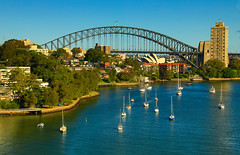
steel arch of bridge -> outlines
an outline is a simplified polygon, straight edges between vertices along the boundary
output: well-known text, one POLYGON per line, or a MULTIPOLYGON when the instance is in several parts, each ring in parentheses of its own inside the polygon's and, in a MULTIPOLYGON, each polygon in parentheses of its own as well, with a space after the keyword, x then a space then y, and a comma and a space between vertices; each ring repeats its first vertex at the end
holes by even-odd
MULTIPOLYGON (((87 29, 71 33, 58 38, 41 45, 43 48, 47 49, 52 50, 60 48, 63 48, 82 40, 92 37, 97 36, 108 34, 121 34, 130 35, 138 37, 155 42, 155 43, 160 45, 173 52, 178 53, 178 55, 182 56, 181 52, 182 53, 199 53, 197 49, 198 48, 193 47, 175 39, 163 34, 145 29, 132 27, 120 26, 108 26, 104 27, 100 27, 87 29)), ((188 60, 193 66, 197 66, 195 64, 190 61, 191 60, 185 59, 188 60)))

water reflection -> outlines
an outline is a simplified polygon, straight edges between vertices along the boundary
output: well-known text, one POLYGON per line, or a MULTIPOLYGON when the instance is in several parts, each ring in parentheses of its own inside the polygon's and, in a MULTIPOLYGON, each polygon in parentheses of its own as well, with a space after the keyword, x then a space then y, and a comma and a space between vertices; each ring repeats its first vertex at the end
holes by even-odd
POLYGON ((39 154, 92 154, 96 153, 117 154, 126 154, 130 153, 143 154, 169 154, 174 152, 168 151, 173 149, 175 154, 185 154, 204 153, 215 154, 219 152, 223 154, 238 154, 240 141, 239 111, 240 107, 238 103, 240 99, 240 82, 223 82, 223 101, 227 108, 220 111, 217 107, 219 100, 221 82, 215 82, 212 84, 219 90, 214 94, 210 94, 208 91, 212 83, 204 82, 197 82, 190 87, 184 88, 182 97, 175 96, 176 88, 175 83, 164 83, 153 85, 152 86, 157 89, 159 101, 158 101, 159 113, 153 114, 156 106, 154 100, 154 93, 149 93, 149 109, 143 108, 144 98, 144 93, 140 93, 138 87, 132 87, 131 96, 136 100, 131 110, 127 112, 126 118, 121 118, 119 111, 122 106, 122 97, 128 93, 127 88, 108 88, 100 89, 101 94, 99 97, 81 101, 81 104, 73 110, 64 112, 66 122, 69 129, 66 134, 61 134, 58 129, 61 123, 61 113, 37 116, 1 117, 0 120, 0 153, 17 154, 29 154, 36 153, 36 150, 44 150, 45 152, 38 151, 39 154), (176 117, 176 121, 169 121, 168 117, 170 114, 170 96, 173 96, 174 112, 176 117), (123 126, 123 132, 119 133, 117 129, 120 119, 123 126), (36 125, 41 120, 46 126, 40 130, 36 125), (3 150, 8 150, 8 152, 1 152, 3 150), (148 146, 147 148, 141 146, 148 146))

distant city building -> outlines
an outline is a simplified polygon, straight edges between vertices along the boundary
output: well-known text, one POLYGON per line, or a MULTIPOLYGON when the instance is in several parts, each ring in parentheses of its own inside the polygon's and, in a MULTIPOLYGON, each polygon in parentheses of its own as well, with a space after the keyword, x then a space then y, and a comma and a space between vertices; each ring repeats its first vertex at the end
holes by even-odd
POLYGON ((143 63, 143 62, 151 64, 156 64, 165 63, 165 58, 159 58, 155 55, 157 54, 151 53, 150 55, 146 54, 145 53, 144 57, 136 59, 139 61, 143 63))
POLYGON ((36 46, 38 45, 30 45, 30 48, 29 46, 28 50, 32 50, 38 52, 36 53, 41 53, 47 56, 49 55, 49 50, 47 49, 40 49, 36 46))
POLYGON ((203 52, 203 54, 201 58, 201 64, 203 64, 207 62, 208 60, 213 59, 218 59, 225 63, 226 68, 227 67, 229 63, 228 52, 228 27, 224 26, 224 24, 223 22, 219 22, 217 23, 216 23, 215 27, 211 27, 211 41, 201 41, 199 44, 198 50, 201 52, 203 52))
POLYGON ((81 52, 76 54, 76 55, 73 56, 78 57, 84 57, 85 53, 86 55, 87 50, 85 49, 81 49, 81 47, 77 47, 77 49, 81 52))
POLYGON ((30 39, 23 39, 25 40, 21 40, 24 44, 25 46, 34 45, 36 43, 32 43, 31 44, 30 39))
POLYGON ((105 69, 111 64, 108 62, 102 62, 104 63, 100 63, 100 67, 101 67, 105 69))
POLYGON ((152 68, 154 72, 157 72, 158 70, 158 65, 156 64, 152 64, 144 62, 143 62, 141 66, 140 66, 143 71, 150 71, 152 68))
POLYGON ((218 59, 224 62, 226 67, 227 67, 229 63, 228 54, 228 27, 224 26, 224 23, 220 21, 221 22, 216 23, 215 27, 211 27, 211 45, 210 58, 213 59, 218 59))
POLYGON ((184 74, 186 69, 186 64, 184 63, 161 63, 163 64, 159 64, 159 73, 161 74, 167 71, 168 70, 170 70, 174 72, 175 73, 179 73, 177 72, 182 73, 184 74))
POLYGON ((20 69, 27 75, 29 75, 31 72, 30 67, 7 67, 4 69, 0 69, 0 80, 4 82, 8 81, 9 79, 10 74, 11 76, 11 70, 19 68, 20 69))
POLYGON ((71 49, 67 48, 62 48, 70 55, 72 55, 72 53, 71 49))
POLYGON ((31 51, 32 50, 38 52, 36 53, 41 53, 47 56, 49 55, 49 50, 47 49, 38 48, 38 47, 39 46, 34 43, 30 42, 30 39, 26 39, 24 40, 20 40, 25 44, 23 45, 27 46, 27 50, 31 51))
POLYGON ((13 100, 13 97, 12 92, 9 87, 0 87, 0 100, 13 100))
POLYGON ((117 57, 121 60, 125 60, 126 58, 126 54, 118 54, 117 57))
POLYGON ((96 43, 95 49, 99 49, 105 53, 107 54, 111 54, 111 46, 102 46, 98 43, 96 43))
POLYGON ((209 60, 211 59, 210 51, 211 49, 211 42, 209 41, 201 41, 199 44, 198 51, 203 53, 202 61, 202 65, 203 64, 209 60))

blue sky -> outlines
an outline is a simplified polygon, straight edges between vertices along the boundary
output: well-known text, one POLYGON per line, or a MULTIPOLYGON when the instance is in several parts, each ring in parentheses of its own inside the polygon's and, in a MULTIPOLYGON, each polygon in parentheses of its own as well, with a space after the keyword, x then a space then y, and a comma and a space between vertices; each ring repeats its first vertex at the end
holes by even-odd
POLYGON ((7 40, 15 38, 16 39, 23 39, 27 38, 38 44, 42 44, 64 35, 81 30, 94 27, 115 25, 115 21, 118 20, 118 25, 123 26, 129 26, 147 29, 161 33, 169 36, 195 47, 197 47, 200 40, 201 41, 210 40, 210 30, 220 18, 229 28, 229 52, 240 52, 240 0, 120 0, 66 0, 0 0, 0 13, 1 17, 0 28, 0 44, 3 44, 3 39, 7 40))

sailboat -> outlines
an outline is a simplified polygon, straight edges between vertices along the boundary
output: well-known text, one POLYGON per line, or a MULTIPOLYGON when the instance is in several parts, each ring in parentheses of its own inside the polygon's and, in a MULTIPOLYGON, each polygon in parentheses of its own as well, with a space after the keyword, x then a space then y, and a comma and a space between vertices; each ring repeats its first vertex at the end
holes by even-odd
POLYGON ((216 92, 214 87, 212 86, 209 90, 210 93, 215 93, 216 92))
POLYGON ((179 78, 179 71, 178 73, 178 90, 183 90, 183 87, 181 85, 181 80, 179 78))
POLYGON ((150 85, 151 81, 152 80, 149 80, 149 84, 147 88, 148 90, 152 90, 152 86, 150 85))
POLYGON ((129 104, 130 105, 126 106, 127 111, 128 110, 132 109, 131 108, 130 95, 130 91, 129 94, 129 104))
POLYGON ((155 113, 158 113, 159 111, 157 104, 157 100, 156 102, 155 100, 156 106, 154 110, 155 113))
POLYGON ((156 114, 157 112, 158 114, 159 110, 157 104, 158 99, 157 96, 157 91, 155 87, 155 102, 156 106, 154 110, 156 114))
POLYGON ((182 94, 181 90, 178 89, 176 93, 178 96, 181 96, 182 94))
MULTIPOLYGON (((118 126, 118 132, 122 132, 123 128, 122 124, 121 123, 121 116, 120 118, 120 122, 118 126)), ((121 107, 120 109, 120 116, 121 114, 121 107)))
POLYGON ((157 94, 157 89, 155 87, 155 99, 153 100, 158 101, 157 94))
POLYGON ((141 87, 139 89, 140 92, 145 92, 145 88, 142 86, 144 85, 142 80, 141 85, 141 87))
POLYGON ((145 98, 144 107, 147 107, 145 108, 149 107, 149 103, 147 101, 146 91, 145 93, 145 98))
POLYGON ((122 117, 126 117, 126 113, 124 109, 125 109, 125 96, 123 96, 123 112, 121 114, 122 117))
POLYGON ((172 95, 171 98, 171 115, 169 116, 169 120, 174 120, 175 118, 173 110, 172 99, 172 95))
POLYGON ((141 92, 145 92, 145 88, 144 87, 140 87, 139 90, 141 92))
POLYGON ((182 91, 183 87, 180 87, 179 82, 179 71, 178 74, 178 83, 177 90, 176 94, 179 96, 183 95, 182 94, 181 89, 182 91))
POLYGON ((37 127, 44 127, 44 123, 40 122, 42 123, 37 124, 37 127))
POLYGON ((222 101, 222 82, 221 85, 221 89, 220 100, 218 106, 219 109, 224 109, 225 107, 222 101))
POLYGON ((41 122, 37 124, 37 127, 41 127, 40 128, 44 127, 44 123, 42 122, 41 121, 41 116, 40 114, 40 118, 39 122, 41 122))
POLYGON ((63 108, 63 104, 62 106, 62 126, 60 128, 60 132, 66 132, 67 128, 64 124, 64 119, 63 108))

